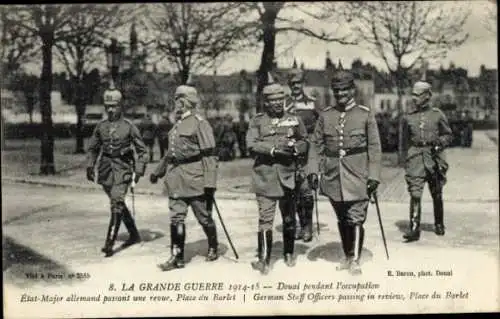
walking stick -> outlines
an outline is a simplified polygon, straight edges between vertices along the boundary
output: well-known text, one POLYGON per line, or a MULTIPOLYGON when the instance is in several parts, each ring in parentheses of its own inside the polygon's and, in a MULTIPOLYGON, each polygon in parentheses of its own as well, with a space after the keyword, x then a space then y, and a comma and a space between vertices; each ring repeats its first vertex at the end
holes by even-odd
POLYGON ((231 247, 236 259, 239 259, 239 256, 233 244, 229 234, 224 223, 221 215, 214 197, 212 197, 212 200, 217 214, 219 218, 221 224, 223 228, 225 234, 231 247))
POLYGON ((383 241, 387 259, 389 260, 389 255, 386 240, 382 222, 381 217, 381 215, 378 200, 376 192, 373 193, 373 198, 375 203, 380 227, 383 241))
POLYGON ((315 194, 315 202, 316 218, 317 228, 318 238, 320 234, 319 214, 318 207, 318 192, 316 187, 314 194, 315 194))
POLYGON ((131 189, 132 199, 132 209, 134 220, 135 218, 135 190, 134 192, 135 186, 135 172, 133 172, 132 177, 131 189))

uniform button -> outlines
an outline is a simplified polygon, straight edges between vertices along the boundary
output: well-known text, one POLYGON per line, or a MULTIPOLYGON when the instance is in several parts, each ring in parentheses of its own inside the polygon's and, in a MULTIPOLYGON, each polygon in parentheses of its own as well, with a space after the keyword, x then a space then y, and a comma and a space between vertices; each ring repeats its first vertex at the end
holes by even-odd
POLYGON ((343 147, 343 142, 340 142, 339 145, 341 147, 343 147))
POLYGON ((342 130, 340 130, 340 134, 343 134, 345 132, 342 130))
POLYGON ((343 135, 339 136, 339 139, 342 140, 343 140, 343 135))
POLYGON ((346 155, 346 151, 344 149, 340 149, 339 152, 340 157, 342 157, 346 155))

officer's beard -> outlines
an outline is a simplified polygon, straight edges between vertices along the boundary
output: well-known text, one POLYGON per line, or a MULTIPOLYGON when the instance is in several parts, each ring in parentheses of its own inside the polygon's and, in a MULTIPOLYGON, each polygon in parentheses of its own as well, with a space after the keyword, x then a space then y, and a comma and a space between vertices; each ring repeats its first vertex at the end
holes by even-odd
POLYGON ((284 106, 281 104, 270 104, 268 107, 270 116, 276 118, 281 118, 284 114, 284 106))
POLYGON ((115 110, 111 111, 107 111, 108 119, 110 121, 114 121, 118 120, 121 116, 121 111, 115 110))

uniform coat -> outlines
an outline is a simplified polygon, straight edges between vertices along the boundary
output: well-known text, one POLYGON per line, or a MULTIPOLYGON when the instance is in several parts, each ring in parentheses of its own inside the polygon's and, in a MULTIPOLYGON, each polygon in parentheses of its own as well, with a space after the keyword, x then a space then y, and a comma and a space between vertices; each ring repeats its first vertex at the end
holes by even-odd
POLYGON ((403 119, 403 149, 407 151, 405 166, 407 182, 410 184, 410 192, 412 192, 411 184, 415 183, 419 184, 422 178, 426 177, 427 173, 433 174, 438 173, 444 182, 448 165, 444 151, 435 154, 431 151, 434 143, 438 142, 443 148, 448 146, 452 141, 453 137, 451 128, 446 117, 440 109, 428 106, 409 114, 403 119), (436 169, 440 170, 437 173, 436 169))
POLYGON ((246 138, 248 148, 250 152, 255 158, 252 175, 253 187, 253 191, 258 195, 269 197, 281 197, 285 194, 283 188, 295 189, 295 164, 293 160, 287 161, 278 161, 271 156, 271 150, 275 147, 285 147, 292 139, 296 141, 296 148, 300 154, 306 154, 308 146, 306 139, 307 133, 304 125, 301 119, 297 116, 285 113, 282 118, 272 118, 267 114, 260 113, 255 116, 250 123, 246 138))
POLYGON ((88 163, 88 167, 94 167, 100 153, 100 159, 98 165, 98 175, 97 182, 105 187, 132 182, 132 173, 135 171, 139 175, 144 175, 146 164, 147 150, 140 133, 137 127, 130 121, 122 117, 112 122, 106 119, 98 123, 90 139, 88 148, 89 152, 88 163), (134 169, 134 157, 133 148, 137 157, 134 169))
POLYGON ((188 112, 173 126, 169 133, 169 148, 166 155, 153 173, 160 178, 166 175, 165 182, 167 195, 172 198, 182 198, 199 196, 204 194, 204 188, 216 188, 217 171, 218 167, 217 158, 215 155, 215 141, 213 131, 208 121, 201 117, 200 115, 188 112))
POLYGON ((354 101, 347 105, 344 112, 334 107, 326 108, 319 117, 313 137, 320 159, 319 170, 321 174, 320 185, 321 192, 333 201, 350 201, 367 200, 367 179, 380 180, 381 148, 377 124, 374 116, 368 107, 357 104, 354 101))

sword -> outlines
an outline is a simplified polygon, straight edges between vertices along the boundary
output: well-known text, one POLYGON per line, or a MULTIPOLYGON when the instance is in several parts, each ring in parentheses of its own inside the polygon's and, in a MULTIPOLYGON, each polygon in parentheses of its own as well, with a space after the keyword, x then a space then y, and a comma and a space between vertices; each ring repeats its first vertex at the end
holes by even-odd
POLYGON ((132 177, 131 189, 132 199, 132 209, 134 220, 135 218, 135 191, 134 193, 135 185, 135 176, 136 176, 135 172, 133 172, 132 177))
POLYGON ((319 216, 318 205, 318 192, 316 188, 314 193, 315 197, 315 202, 316 218, 317 228, 318 238, 320 234, 319 216))
POLYGON ((221 224, 223 228, 225 234, 231 247, 236 259, 239 259, 239 256, 233 244, 229 234, 226 228, 221 215, 214 197, 212 197, 212 201, 214 205, 216 212, 219 218, 221 224))
POLYGON ((382 222, 381 217, 381 215, 378 200, 376 192, 374 192, 373 195, 373 199, 376 206, 377 213, 383 241, 387 259, 389 260, 389 255, 386 240, 382 222))

